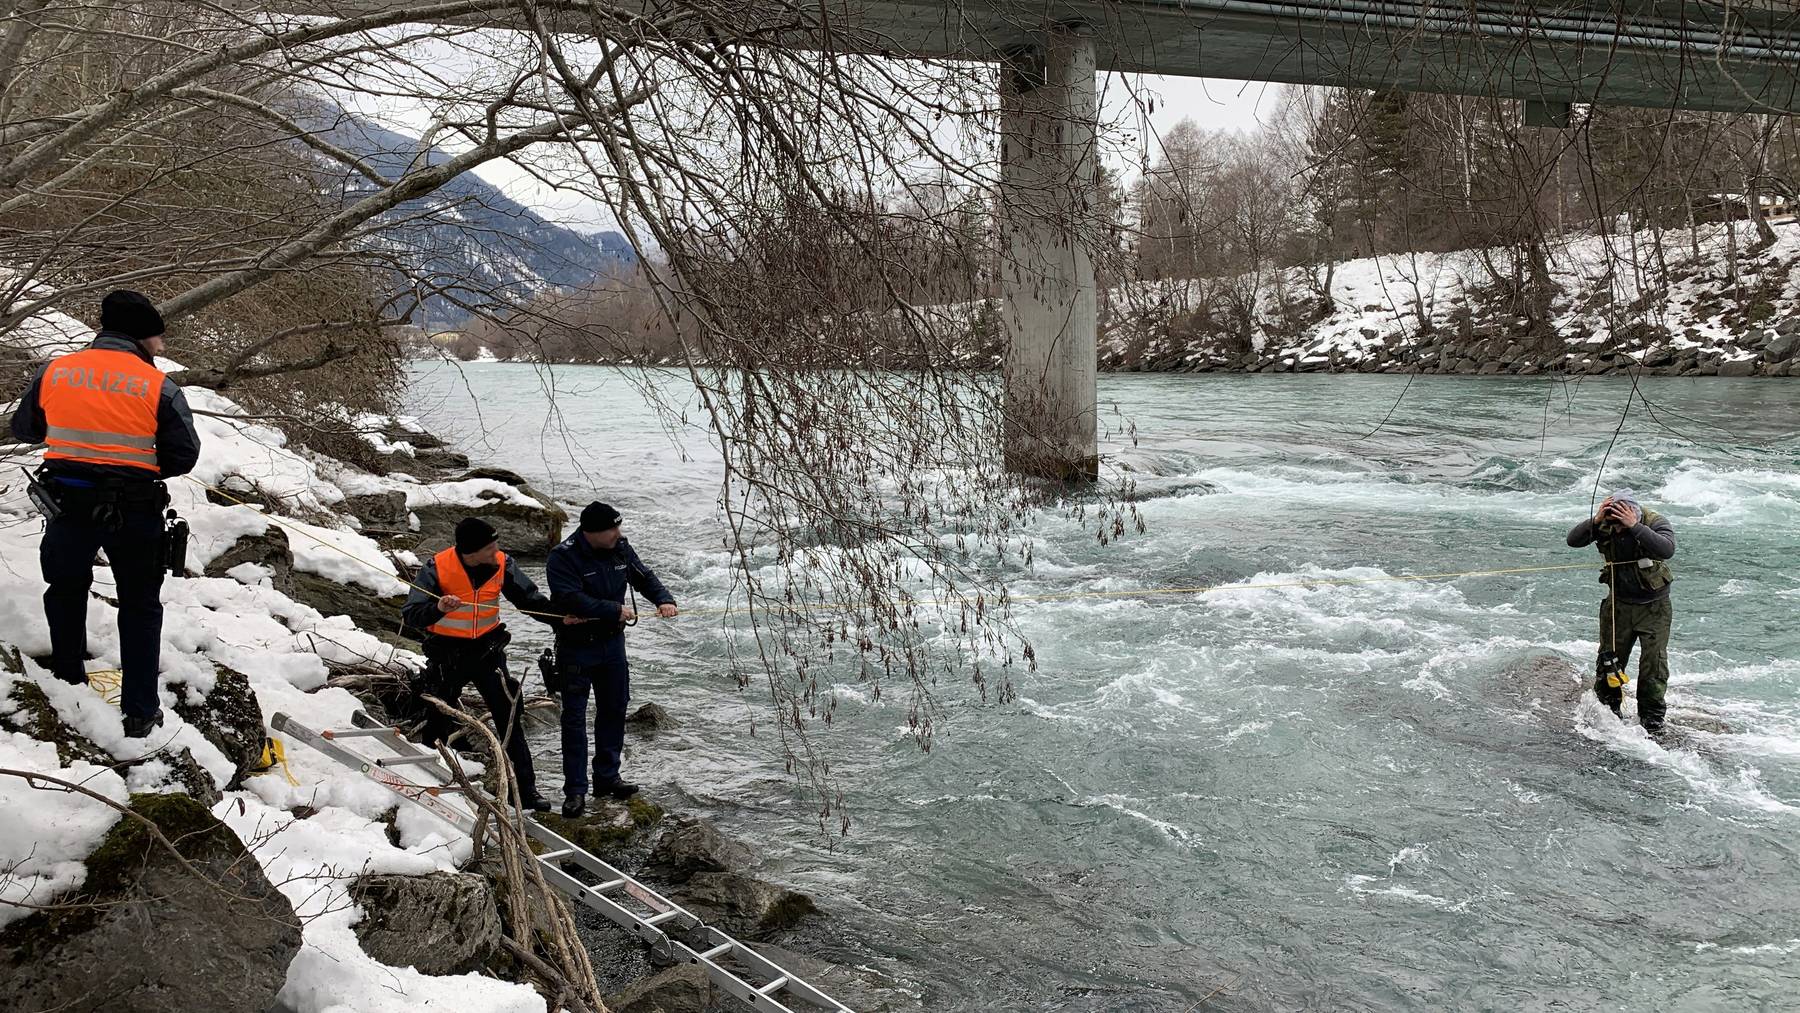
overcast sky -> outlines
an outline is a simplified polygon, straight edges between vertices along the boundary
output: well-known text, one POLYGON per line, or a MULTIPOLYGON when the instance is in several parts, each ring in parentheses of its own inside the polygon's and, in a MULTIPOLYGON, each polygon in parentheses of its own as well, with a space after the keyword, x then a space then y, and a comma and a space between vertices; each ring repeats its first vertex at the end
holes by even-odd
MULTIPOLYGON (((1147 118, 1152 137, 1165 132, 1183 120, 1191 118, 1204 128, 1249 132, 1276 114, 1281 93, 1279 85, 1230 80, 1151 76, 1141 76, 1136 88, 1140 97, 1154 97, 1154 112, 1147 118)), ((578 229, 592 231, 614 228, 610 214, 599 204, 576 195, 559 193, 543 185, 509 162, 491 162, 476 170, 480 176, 505 190, 508 195, 551 219, 578 229)), ((1106 101, 1110 107, 1121 110, 1128 108, 1132 89, 1109 75, 1106 101)), ((1115 170, 1136 174, 1130 166, 1114 165, 1115 170)))

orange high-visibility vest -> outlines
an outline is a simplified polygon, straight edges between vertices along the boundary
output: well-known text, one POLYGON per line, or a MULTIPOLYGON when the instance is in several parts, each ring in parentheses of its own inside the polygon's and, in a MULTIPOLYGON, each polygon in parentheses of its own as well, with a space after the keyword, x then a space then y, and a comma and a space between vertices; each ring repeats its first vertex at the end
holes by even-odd
POLYGON ((498 603, 501 597, 507 559, 504 553, 496 553, 497 565, 494 575, 478 589, 474 587, 456 549, 450 546, 435 555, 435 561, 440 593, 457 596, 465 602, 465 606, 445 615, 428 628, 428 632, 447 637, 475 639, 500 626, 498 603))
POLYGON ((159 471, 156 454, 157 416, 165 374, 129 351, 89 349, 56 358, 47 366, 40 382, 39 399, 47 420, 46 458, 159 471))

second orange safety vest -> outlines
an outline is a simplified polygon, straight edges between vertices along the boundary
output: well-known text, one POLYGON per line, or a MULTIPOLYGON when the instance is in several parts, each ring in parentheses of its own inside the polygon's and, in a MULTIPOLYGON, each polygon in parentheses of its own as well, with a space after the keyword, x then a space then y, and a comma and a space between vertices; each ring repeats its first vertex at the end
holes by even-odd
POLYGON ((454 638, 475 639, 500 626, 499 608, 508 557, 503 553, 496 553, 497 564, 494 574, 479 588, 475 588, 455 548, 450 546, 434 556, 440 594, 456 595, 466 603, 463 607, 444 615, 427 629, 429 633, 454 638))
POLYGON ((166 376, 153 365, 129 352, 109 349, 88 349, 53 359, 40 379, 39 400, 47 421, 46 458, 158 471, 156 448, 158 409, 166 376))

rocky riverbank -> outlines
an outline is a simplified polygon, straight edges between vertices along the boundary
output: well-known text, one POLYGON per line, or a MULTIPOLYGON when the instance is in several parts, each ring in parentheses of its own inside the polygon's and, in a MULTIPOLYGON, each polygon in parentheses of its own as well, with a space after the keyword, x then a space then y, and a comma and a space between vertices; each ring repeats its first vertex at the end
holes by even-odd
POLYGON ((1117 372, 1272 373, 1387 373, 1498 376, 1592 376, 1601 375, 1761 377, 1800 377, 1800 321, 1800 316, 1711 346, 1678 342, 1665 331, 1653 331, 1645 340, 1620 346, 1579 332, 1571 338, 1548 341, 1529 335, 1510 335, 1494 325, 1480 328, 1467 335, 1437 334, 1414 338, 1397 332, 1384 335, 1369 327, 1359 332, 1368 344, 1354 348, 1332 345, 1290 344, 1236 354, 1217 348, 1181 352, 1164 358, 1128 363, 1116 358, 1105 366, 1117 372))
POLYGON ((1134 283, 1110 291, 1101 317, 1100 368, 1113 371, 1282 373, 1406 373, 1535 376, 1581 376, 1631 373, 1656 376, 1788 377, 1800 374, 1800 226, 1783 225, 1774 246, 1752 252, 1755 235, 1740 223, 1735 237, 1726 226, 1711 226, 1661 261, 1644 252, 1670 245, 1653 236, 1567 236, 1550 255, 1548 285, 1552 291, 1542 318, 1535 322, 1515 315, 1495 290, 1488 264, 1505 261, 1507 250, 1375 256, 1336 265, 1326 287, 1317 268, 1274 271, 1266 276, 1134 283), (1247 320, 1233 307, 1255 306, 1247 320))
MULTIPOLYGON (((456 518, 486 516, 520 558, 540 557, 563 533, 568 514, 513 473, 479 467, 404 419, 368 425, 374 469, 293 448, 279 430, 245 418, 226 397, 192 390, 207 450, 194 481, 172 482, 174 505, 192 525, 187 576, 165 583, 164 726, 149 740, 125 740, 106 671, 117 667, 116 614, 102 573, 89 613, 92 684, 69 687, 48 674, 36 557, 41 528, 17 481, 0 485, 0 562, 13 578, 0 584, 0 1008, 129 1011, 224 1009, 381 1013, 437 1008, 473 1013, 544 1011, 537 979, 502 941, 533 943, 537 924, 511 925, 498 866, 445 824, 325 757, 268 732, 277 711, 313 727, 346 727, 357 710, 405 723, 405 681, 423 662, 398 635, 398 605, 418 559, 444 544, 456 518)), ((668 811, 681 791, 665 786, 627 804, 602 803, 581 821, 545 821, 748 943, 803 948, 827 929, 830 905, 760 879, 754 848, 725 839, 698 814, 668 811)), ((676 1013, 728 1007, 695 969, 653 967, 642 944, 585 909, 577 920, 613 1010, 676 1013)), ((860 1010, 899 1008, 879 979, 784 955, 860 1010)), ((630 731, 650 749, 669 716, 646 707, 630 731)), ((35 467, 36 452, 12 447, 5 463, 35 467)), ((541 694, 531 702, 540 718, 556 704, 541 694)))
POLYGON ((1800 376, 1800 318, 1789 318, 1776 327, 1708 348, 1697 344, 1679 345, 1664 334, 1644 344, 1622 347, 1580 338, 1574 342, 1545 342, 1536 336, 1495 333, 1499 327, 1485 327, 1468 336, 1441 335, 1407 338, 1403 335, 1381 335, 1370 329, 1363 334, 1373 343, 1362 349, 1292 345, 1238 354, 1210 351, 1146 363, 1110 363, 1113 372, 1420 372, 1474 376, 1610 376, 1615 373, 1642 376, 1800 376))

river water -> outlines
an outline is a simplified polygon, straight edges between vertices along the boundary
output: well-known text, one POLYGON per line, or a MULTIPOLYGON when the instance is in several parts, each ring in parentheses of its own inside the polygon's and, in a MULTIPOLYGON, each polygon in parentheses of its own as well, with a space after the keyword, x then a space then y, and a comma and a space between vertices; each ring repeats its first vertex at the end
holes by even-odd
MULTIPOLYGON (((1021 603, 1016 616, 1041 658, 1013 704, 985 704, 948 682, 934 748, 925 754, 904 735, 904 709, 842 685, 827 749, 857 822, 851 835, 828 848, 768 738, 768 698, 724 675, 719 620, 648 621, 632 632, 635 699, 661 702, 683 723, 674 733, 630 743, 627 772, 763 849, 767 876, 811 892, 831 916, 807 943, 822 956, 878 970, 932 1010, 1677 1009, 1793 1009, 1800 981, 1800 382, 1652 380, 1609 454, 1602 487, 1628 486, 1673 522, 1679 538, 1669 748, 1654 743, 1580 692, 1596 650, 1597 571, 1213 593, 1202 597, 1021 603)), ((1138 476, 1150 532, 1104 548, 1060 513, 1036 518, 1036 573, 1016 593, 1360 577, 1577 563, 1596 557, 1564 547, 1565 531, 1585 513, 1630 387, 1629 382, 1331 376, 1105 376, 1100 396, 1137 424, 1139 444, 1102 449, 1138 476)), ((479 459, 515 468, 569 502, 599 496, 622 508, 633 543, 687 605, 723 596, 716 460, 698 431, 673 439, 616 370, 485 364, 420 366, 412 396, 419 415, 479 459)), ((554 789, 555 745, 544 742, 539 776, 554 789)))

